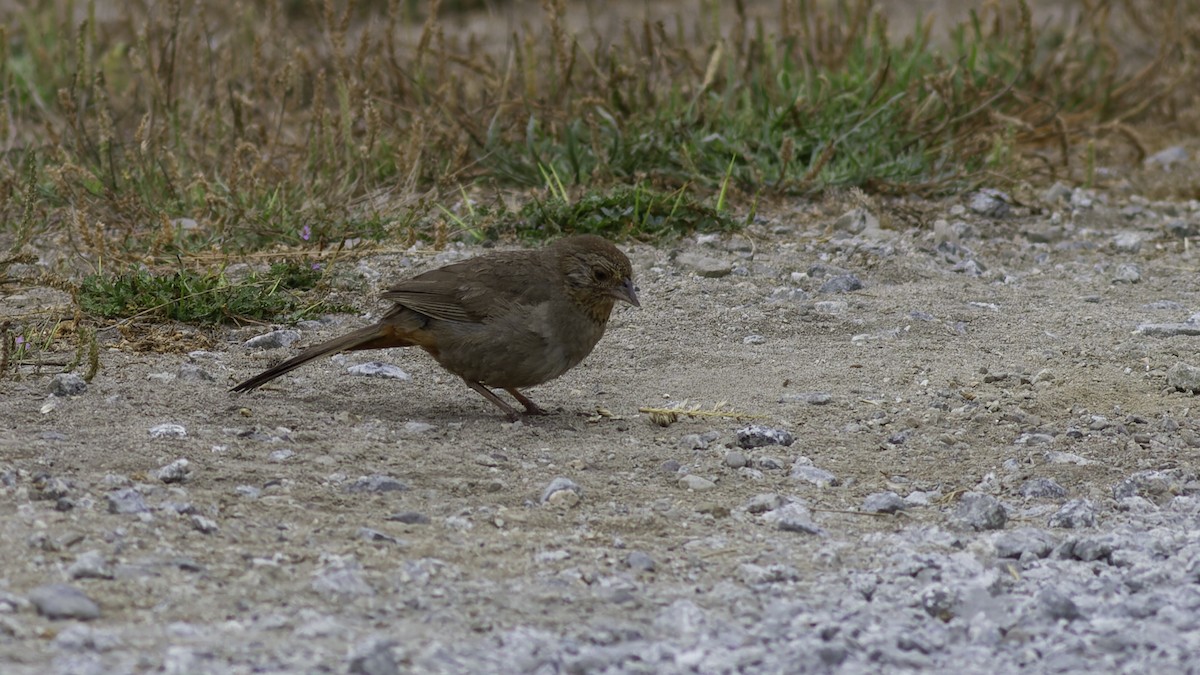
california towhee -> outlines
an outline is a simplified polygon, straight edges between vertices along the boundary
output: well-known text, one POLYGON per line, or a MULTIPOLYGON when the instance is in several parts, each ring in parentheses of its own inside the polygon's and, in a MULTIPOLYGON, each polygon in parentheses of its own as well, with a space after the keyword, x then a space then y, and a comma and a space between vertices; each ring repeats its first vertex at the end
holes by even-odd
POLYGON ((342 351, 417 346, 428 352, 442 367, 458 376, 516 422, 519 413, 487 387, 503 388, 531 414, 541 414, 539 407, 517 389, 537 385, 558 377, 582 361, 602 337, 615 302, 621 300, 640 307, 628 258, 611 243, 595 235, 578 235, 561 239, 542 249, 494 252, 423 273, 391 288, 381 296, 397 304, 377 323, 315 346, 239 384, 232 391, 249 391, 311 360, 342 351))

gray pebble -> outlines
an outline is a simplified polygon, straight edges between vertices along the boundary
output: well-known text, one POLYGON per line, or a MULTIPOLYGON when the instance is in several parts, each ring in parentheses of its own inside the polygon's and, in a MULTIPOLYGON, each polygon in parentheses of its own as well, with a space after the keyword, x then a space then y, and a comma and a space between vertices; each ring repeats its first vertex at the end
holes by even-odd
POLYGON ((1003 218, 1008 216, 1011 211, 1010 203, 1012 199, 1002 191, 990 188, 984 188, 971 195, 968 206, 973 212, 991 218, 1003 218))
POLYGON ((258 499, 261 495, 261 489, 257 487, 249 485, 242 485, 235 487, 234 491, 237 495, 251 500, 258 499))
POLYGON ((1065 488, 1052 479, 1043 477, 1026 480, 1019 488, 1019 493, 1023 496, 1029 498, 1037 498, 1056 499, 1066 497, 1068 493, 1065 488))
POLYGON ((1113 283, 1137 283, 1141 281, 1142 277, 1139 265, 1131 263, 1120 263, 1117 267, 1112 280, 1113 283))
POLYGON ((370 542, 379 542, 400 545, 404 543, 395 537, 375 529, 367 527, 359 527, 358 534, 360 538, 370 542))
POLYGON ((1064 201, 1070 197, 1072 193, 1072 189, 1060 182, 1055 182, 1054 184, 1042 192, 1040 196, 1041 201, 1049 204, 1053 204, 1064 201))
POLYGON ((776 493, 761 493, 753 497, 746 502, 743 507, 749 514, 761 514, 781 507, 789 501, 786 498, 776 493))
POLYGON ((752 563, 744 563, 738 566, 738 580, 745 584, 752 586, 769 584, 795 582, 800 580, 801 576, 797 570, 790 566, 777 563, 765 566, 752 563))
POLYGON ((1170 235, 1179 238, 1192 238, 1200 234, 1200 228, 1197 224, 1181 218, 1174 218, 1167 221, 1164 225, 1165 231, 1170 235))
POLYGON ((1090 537, 1074 541, 1071 547, 1071 554, 1074 558, 1084 562, 1091 562, 1099 560, 1109 561, 1116 547, 1109 536, 1090 537))
POLYGON ((192 514, 190 519, 193 529, 204 534, 215 534, 219 529, 218 524, 213 520, 198 514, 192 514))
POLYGON ((680 444, 684 449, 693 450, 700 450, 707 449, 711 443, 719 438, 719 433, 715 431, 709 431, 702 434, 689 434, 681 437, 680 444))
POLYGON ((716 488, 716 483, 708 479, 692 474, 688 474, 679 478, 678 482, 680 487, 698 492, 710 490, 716 488))
POLYGON ((96 550, 89 550, 79 555, 76 559, 67 569, 67 577, 73 580, 87 578, 102 579, 109 579, 113 578, 113 572, 101 552, 96 550))
POLYGON ((802 392, 785 394, 779 399, 779 403, 803 403, 811 405, 826 405, 832 401, 832 395, 827 392, 802 392))
POLYGON ((761 456, 755 463, 758 468, 764 470, 780 470, 784 468, 783 462, 777 458, 772 456, 761 456))
POLYGON ((652 557, 648 554, 640 550, 630 551, 626 559, 626 565, 635 571, 644 572, 651 572, 655 570, 656 564, 652 557))
POLYGON ((216 380, 216 377, 195 363, 185 363, 180 364, 177 374, 177 379, 181 381, 204 382, 212 382, 216 380))
POLYGON ((679 472, 683 465, 678 461, 674 459, 670 459, 663 461, 659 468, 665 473, 673 474, 679 472))
POLYGON ((880 231, 880 224, 878 218, 866 208, 858 207, 843 213, 832 225, 833 230, 856 235, 869 231, 880 231))
POLYGON ((1172 366, 1167 372, 1167 381, 1168 385, 1178 390, 1195 393, 1200 392, 1200 368, 1181 362, 1172 366))
POLYGON ((268 457, 268 461, 274 463, 281 463, 293 457, 296 453, 290 449, 281 449, 269 453, 268 457))
POLYGON ((417 421, 409 421, 404 424, 403 430, 406 434, 413 435, 423 435, 431 432, 437 427, 434 425, 429 423, 417 421))
POLYGON ((747 458, 743 452, 739 450, 731 450, 726 452, 724 460, 725 465, 734 469, 738 469, 747 465, 747 458))
POLYGON ((1149 498, 1162 497, 1177 493, 1182 491, 1182 481, 1175 475, 1167 471, 1147 470, 1133 473, 1118 483, 1113 488, 1113 498, 1119 500, 1134 496, 1149 498))
POLYGON ((747 336, 743 338, 743 344, 750 345, 758 345, 765 344, 767 340, 764 336, 756 334, 752 334, 747 336))
POLYGON ((568 498, 568 495, 555 496, 562 492, 569 492, 575 496, 574 501, 577 502, 582 495, 582 490, 579 485, 570 479, 565 477, 560 476, 553 479, 546 487, 541 494, 540 501, 543 505, 549 503, 553 500, 557 501, 568 498))
POLYGON ((179 424, 165 423, 153 427, 149 429, 149 434, 151 438, 185 438, 187 434, 185 427, 179 424))
POLYGON ((1046 558, 1059 543, 1053 536, 1042 530, 1029 527, 1023 527, 1000 534, 994 542, 997 558, 1022 558, 1030 556, 1038 558, 1046 558))
POLYGON ((792 434, 786 430, 768 427, 761 425, 752 425, 736 431, 737 444, 744 449, 749 449, 773 445, 790 446, 794 441, 792 434))
POLYGON ((778 303, 794 303, 792 304, 806 303, 809 299, 809 295, 802 289, 786 287, 782 287, 774 290, 768 297, 768 301, 778 303))
POLYGON ((824 534, 824 530, 813 521, 811 512, 805 505, 797 501, 792 501, 778 508, 765 513, 762 517, 768 522, 774 523, 779 530, 785 531, 819 535, 824 534))
POLYGON ((432 522, 429 516, 419 512, 410 511, 408 512, 399 512, 389 515, 386 520, 399 522, 407 524, 418 524, 422 525, 432 522))
POLYGON ((1036 595, 1036 602, 1044 614, 1052 620, 1061 620, 1072 621, 1083 616, 1077 605, 1071 597, 1054 588, 1045 588, 1036 595))
POLYGON ((1116 234, 1111 241, 1113 247, 1117 253, 1131 254, 1135 254, 1139 252, 1141 248, 1143 239, 1139 232, 1128 231, 1116 234))
POLYGON ((362 476, 346 487, 346 491, 352 493, 363 493, 368 492, 379 493, 407 491, 410 487, 405 483, 393 477, 380 474, 372 474, 366 476, 362 476))
POLYGON ((64 397, 81 395, 86 392, 88 385, 82 376, 74 373, 61 373, 54 376, 49 383, 49 393, 55 396, 64 397))
POLYGON ((856 291, 862 289, 864 285, 856 275, 852 274, 843 274, 832 277, 820 285, 819 292, 823 294, 844 293, 856 291))
POLYGON ((849 307, 848 303, 844 301, 816 301, 813 306, 814 311, 820 314, 833 315, 839 315, 845 313, 849 307))
POLYGON ((1001 529, 1006 524, 1008 515, 1006 509, 996 498, 986 494, 975 492, 968 492, 962 495, 955 510, 954 519, 961 525, 979 531, 1001 529))
POLYGON ((294 330, 275 330, 249 339, 243 343, 243 346, 249 349, 260 349, 262 350, 288 347, 300 339, 301 336, 299 332, 294 330))
POLYGON ((1186 322, 1177 322, 1175 323, 1149 323, 1139 324, 1136 328, 1134 332, 1140 334, 1155 337, 1192 336, 1200 336, 1200 323, 1186 322))
POLYGON ((1144 160, 1145 166, 1159 166, 1163 168, 1169 168, 1174 164, 1186 162, 1188 159, 1188 151, 1182 146, 1177 145, 1171 146, 1151 155, 1144 160))
POLYGON ((28 595, 28 599, 36 608, 40 614, 52 620, 67 619, 92 620, 100 617, 100 607, 81 590, 72 586, 64 584, 51 584, 33 588, 28 595))
POLYGON ((348 671, 351 675, 400 675, 401 671, 394 650, 398 643, 388 638, 377 638, 371 640, 365 645, 356 649, 355 654, 350 660, 348 671))
POLYGON ((115 514, 134 514, 143 513, 149 510, 140 491, 136 488, 129 487, 121 489, 106 495, 109 512, 115 514))
POLYGON ((868 513, 884 513, 893 514, 908 508, 909 504, 896 493, 892 491, 887 491, 870 494, 864 499, 862 510, 868 513))
POLYGON ((1072 529, 1086 527, 1094 527, 1096 523, 1096 507, 1090 499, 1074 499, 1067 502, 1054 514, 1050 518, 1048 522, 1049 527, 1072 529))
POLYGON ((728 262, 698 253, 692 252, 682 252, 675 258, 675 262, 681 267, 689 270, 701 277, 718 278, 730 275, 733 266, 728 262))
POLYGON ((790 478, 822 488, 826 488, 839 485, 839 481, 835 475, 828 471, 814 466, 806 457, 800 457, 793 463, 790 478))
POLYGON ((412 381, 411 375, 395 365, 376 361, 372 361, 348 367, 347 371, 350 375, 407 381, 412 381))
POLYGON ((312 589, 328 601, 343 601, 350 598, 374 595, 375 591, 365 578, 361 564, 351 556, 324 555, 323 566, 313 574, 312 589))
POLYGON ((190 473, 189 462, 186 458, 180 458, 158 469, 154 472, 154 476, 163 483, 171 484, 185 482, 190 473))

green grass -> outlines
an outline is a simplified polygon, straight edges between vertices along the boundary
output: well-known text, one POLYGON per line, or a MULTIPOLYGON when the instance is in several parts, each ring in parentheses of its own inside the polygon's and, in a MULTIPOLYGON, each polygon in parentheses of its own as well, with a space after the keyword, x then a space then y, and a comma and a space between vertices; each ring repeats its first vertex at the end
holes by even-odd
POLYGON ((78 292, 78 302, 83 311, 94 316, 112 319, 146 318, 164 319, 197 324, 241 323, 249 321, 268 322, 290 322, 331 312, 354 310, 317 301, 307 301, 304 292, 315 288, 322 277, 321 270, 310 262, 274 263, 264 275, 252 274, 234 284, 221 273, 204 273, 187 270, 157 275, 138 268, 117 274, 90 274, 83 279, 78 292))

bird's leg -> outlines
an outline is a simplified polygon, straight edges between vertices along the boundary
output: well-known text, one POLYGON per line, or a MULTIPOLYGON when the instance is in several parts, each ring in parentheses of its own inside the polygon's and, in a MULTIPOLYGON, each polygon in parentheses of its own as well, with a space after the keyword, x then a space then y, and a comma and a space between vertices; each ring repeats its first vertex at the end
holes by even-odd
POLYGON ((528 415, 546 415, 545 411, 543 410, 527 397, 520 392, 515 388, 504 388, 515 399, 524 406, 528 415))
POLYGON ((479 393, 505 413, 510 422, 515 422, 519 420, 520 416, 515 409, 498 397, 498 396, 478 382, 474 382, 463 378, 465 383, 472 389, 479 393))

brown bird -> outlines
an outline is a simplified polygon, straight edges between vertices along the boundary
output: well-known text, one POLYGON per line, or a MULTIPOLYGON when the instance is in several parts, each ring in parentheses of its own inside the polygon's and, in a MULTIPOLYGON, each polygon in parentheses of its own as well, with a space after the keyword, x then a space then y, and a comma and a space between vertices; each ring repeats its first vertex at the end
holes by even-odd
POLYGON ((616 300, 640 307, 628 258, 610 242, 593 234, 565 237, 542 249, 494 252, 432 270, 397 284, 381 296, 396 303, 377 323, 315 346, 231 388, 236 392, 249 391, 316 358, 345 351, 416 346, 427 352, 442 366, 503 411, 512 422, 520 418, 516 410, 488 388, 503 388, 532 415, 544 412, 519 390, 555 379, 582 361, 601 338, 616 300))

